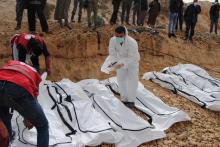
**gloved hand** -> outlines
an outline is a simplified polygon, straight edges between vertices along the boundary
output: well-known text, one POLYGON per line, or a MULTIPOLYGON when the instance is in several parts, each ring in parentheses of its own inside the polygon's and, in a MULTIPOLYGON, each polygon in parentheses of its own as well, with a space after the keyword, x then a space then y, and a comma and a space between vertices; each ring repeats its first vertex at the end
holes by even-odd
POLYGON ((23 121, 25 127, 29 129, 29 130, 33 128, 33 125, 29 120, 25 119, 23 121))
POLYGON ((113 67, 116 69, 119 69, 123 67, 125 65, 123 64, 117 64, 113 67))

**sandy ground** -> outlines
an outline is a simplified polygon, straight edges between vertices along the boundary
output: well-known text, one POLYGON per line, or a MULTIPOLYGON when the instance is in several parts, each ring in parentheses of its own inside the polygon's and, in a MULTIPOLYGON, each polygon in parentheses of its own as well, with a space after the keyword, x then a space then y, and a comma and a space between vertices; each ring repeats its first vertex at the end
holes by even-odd
MULTIPOLYGON (((86 16, 84 15, 82 24, 72 24, 73 28, 71 31, 66 28, 60 28, 58 24, 50 18, 49 23, 50 28, 53 34, 45 35, 43 36, 46 41, 51 53, 52 59, 53 74, 48 78, 52 80, 59 80, 63 78, 69 78, 74 81, 77 81, 88 78, 93 78, 104 79, 110 76, 100 73, 100 67, 108 53, 107 47, 109 39, 113 34, 114 28, 108 25, 97 29, 96 31, 92 31, 86 28, 86 16)), ((140 72, 140 79, 146 71, 160 70, 165 67, 175 65, 179 63, 193 63, 201 66, 207 69, 211 75, 220 78, 220 36, 210 35, 208 32, 208 26, 209 22, 207 14, 210 3, 204 2, 202 5, 202 14, 200 15, 195 37, 193 44, 182 40, 183 33, 178 31, 176 40, 167 38, 166 29, 159 29, 160 33, 159 36, 153 36, 147 32, 139 33, 131 33, 131 35, 138 41, 141 53, 140 72)), ((198 105, 186 99, 158 86, 152 82, 142 80, 146 88, 150 90, 165 102, 171 106, 174 106, 188 113, 192 120, 191 122, 182 122, 174 125, 166 131, 168 137, 158 140, 143 144, 142 147, 153 146, 220 146, 220 113, 210 111, 206 109, 203 109, 198 105)), ((0 0, 0 66, 11 58, 10 39, 11 36, 19 31, 14 31, 15 23, 15 0, 0 0)), ((163 8, 163 12, 160 17, 158 23, 163 28, 167 28, 167 1, 162 0, 163 8)), ((103 9, 99 11, 100 15, 105 16, 106 22, 109 19, 111 11, 110 10, 111 6, 107 3, 106 5, 102 5, 103 9)), ((27 26, 26 11, 21 31, 28 32, 27 26)), ((54 4, 56 0, 49 0, 50 3, 54 4)), ((38 24, 38 32, 41 32, 38 24)), ((41 61, 44 69, 43 59, 41 61)), ((128 26, 130 29, 135 27, 128 26)))

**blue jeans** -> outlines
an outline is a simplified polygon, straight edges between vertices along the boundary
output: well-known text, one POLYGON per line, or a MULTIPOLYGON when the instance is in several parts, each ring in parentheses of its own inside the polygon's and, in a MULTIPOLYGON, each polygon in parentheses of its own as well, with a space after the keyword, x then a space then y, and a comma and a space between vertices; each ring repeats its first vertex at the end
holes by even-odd
POLYGON ((178 15, 178 13, 170 13, 169 16, 169 20, 168 33, 173 34, 175 34, 177 21, 178 15))
POLYGON ((28 92, 23 88, 13 83, 4 81, 0 81, 0 118, 2 119, 6 126, 9 132, 10 135, 11 133, 11 123, 10 125, 11 118, 10 114, 8 110, 11 108, 19 112, 24 118, 28 120, 36 127, 37 133, 37 146, 40 147, 48 147, 49 145, 49 133, 48 128, 49 128, 47 119, 43 111, 43 110, 37 101, 31 96, 29 92, 28 92))

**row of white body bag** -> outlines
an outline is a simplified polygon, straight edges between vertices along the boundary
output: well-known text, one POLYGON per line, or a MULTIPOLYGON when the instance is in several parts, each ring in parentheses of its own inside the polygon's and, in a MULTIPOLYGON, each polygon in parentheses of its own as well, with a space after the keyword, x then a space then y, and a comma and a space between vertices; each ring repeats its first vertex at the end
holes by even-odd
MULTIPOLYGON (((91 79, 85 80, 75 83, 67 79, 63 79, 62 81, 54 83, 50 81, 45 81, 45 83, 40 85, 40 93, 38 100, 44 111, 49 122, 50 146, 71 147, 96 146, 103 143, 108 144, 114 144, 118 147, 135 147, 146 142, 162 138, 163 138, 167 135, 163 132, 176 122, 189 121, 190 117, 184 112, 174 107, 170 107, 148 90, 139 82, 137 94, 135 101, 135 107, 146 115, 146 120, 139 116, 132 110, 126 107, 116 96, 119 95, 117 81, 115 77, 102 81, 91 79)), ((16 138, 11 146, 14 147, 23 147, 36 146, 37 138, 37 132, 35 128, 28 130, 25 128, 22 121, 23 119, 17 112, 13 117, 13 128, 16 132, 16 138)))
POLYGON ((177 65, 172 67, 168 67, 164 69, 160 72, 151 72, 145 73, 143 78, 146 80, 150 80, 158 84, 163 87, 169 89, 173 91, 177 94, 182 96, 196 103, 205 108, 215 111, 220 111, 220 80, 209 75, 207 71, 198 66, 191 64, 179 64, 177 65))

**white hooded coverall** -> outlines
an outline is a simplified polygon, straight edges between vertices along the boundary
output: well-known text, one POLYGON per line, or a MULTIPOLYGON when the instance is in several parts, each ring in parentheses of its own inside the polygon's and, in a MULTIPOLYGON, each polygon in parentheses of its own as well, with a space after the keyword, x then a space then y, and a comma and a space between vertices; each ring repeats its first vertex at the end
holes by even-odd
POLYGON ((108 57, 111 62, 112 63, 117 62, 117 64, 123 64, 125 65, 121 68, 117 70, 117 80, 119 87, 119 91, 121 95, 122 101, 133 102, 134 102, 136 95, 136 90, 137 92, 139 77, 138 79, 139 71, 139 65, 140 55, 138 51, 138 45, 136 41, 128 35, 127 31, 126 33, 125 40, 123 44, 122 45, 116 42, 116 37, 112 37, 110 40, 109 45, 109 57, 108 57))

